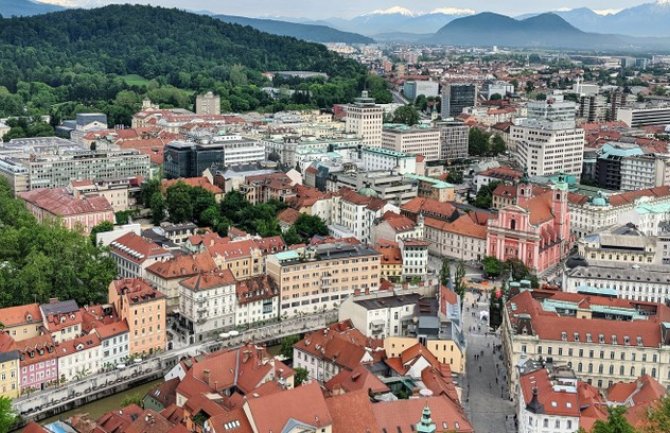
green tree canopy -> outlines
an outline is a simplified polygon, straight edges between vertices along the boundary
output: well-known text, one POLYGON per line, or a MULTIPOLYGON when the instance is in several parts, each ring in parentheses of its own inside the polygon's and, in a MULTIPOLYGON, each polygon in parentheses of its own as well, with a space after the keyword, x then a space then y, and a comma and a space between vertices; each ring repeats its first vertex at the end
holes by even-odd
POLYGON ((18 418, 12 407, 11 401, 8 397, 0 396, 0 433, 7 433, 14 428, 18 418))
POLYGON ((90 235, 91 240, 94 245, 96 244, 96 236, 98 233, 107 232, 114 230, 114 224, 111 222, 107 221, 103 221, 97 225, 92 228, 90 235))
POLYGON ((414 105, 407 105, 403 106, 396 109, 393 115, 393 122, 405 124, 410 126, 414 125, 418 123, 420 118, 419 113, 414 105))

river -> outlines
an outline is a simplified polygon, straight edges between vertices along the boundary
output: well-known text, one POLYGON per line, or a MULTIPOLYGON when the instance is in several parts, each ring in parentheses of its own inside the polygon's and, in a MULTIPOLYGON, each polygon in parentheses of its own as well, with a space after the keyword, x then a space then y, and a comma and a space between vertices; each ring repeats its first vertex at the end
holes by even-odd
POLYGON ((45 425, 61 419, 66 419, 76 414, 88 413, 91 419, 95 420, 104 414, 115 409, 119 409, 122 401, 126 396, 134 394, 139 394, 143 397, 147 392, 155 386, 164 380, 161 379, 146 383, 111 396, 95 401, 66 412, 64 412, 56 416, 40 421, 40 424, 45 425))

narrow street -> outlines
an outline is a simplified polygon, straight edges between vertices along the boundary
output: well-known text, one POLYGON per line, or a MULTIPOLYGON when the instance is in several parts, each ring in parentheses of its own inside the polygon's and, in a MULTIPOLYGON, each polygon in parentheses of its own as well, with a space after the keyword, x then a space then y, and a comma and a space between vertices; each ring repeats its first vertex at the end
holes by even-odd
POLYGON ((513 405, 509 400, 504 398, 506 382, 499 350, 494 352, 493 347, 500 344, 499 334, 488 333, 488 294, 482 295, 477 303, 477 295, 467 292, 464 299, 463 316, 463 324, 467 342, 467 365, 466 380, 463 391, 463 404, 477 433, 512 433, 517 431, 514 425, 514 410, 513 405), (480 314, 484 310, 487 315, 480 320, 480 314))

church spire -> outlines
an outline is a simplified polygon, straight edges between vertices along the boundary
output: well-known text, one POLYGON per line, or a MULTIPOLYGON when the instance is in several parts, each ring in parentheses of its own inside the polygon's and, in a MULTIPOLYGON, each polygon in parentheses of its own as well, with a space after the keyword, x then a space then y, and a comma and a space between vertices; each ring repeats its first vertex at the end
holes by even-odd
POLYGON ((429 407, 427 402, 422 412, 421 420, 416 426, 416 433, 436 433, 436 426, 431 417, 431 412, 429 407))

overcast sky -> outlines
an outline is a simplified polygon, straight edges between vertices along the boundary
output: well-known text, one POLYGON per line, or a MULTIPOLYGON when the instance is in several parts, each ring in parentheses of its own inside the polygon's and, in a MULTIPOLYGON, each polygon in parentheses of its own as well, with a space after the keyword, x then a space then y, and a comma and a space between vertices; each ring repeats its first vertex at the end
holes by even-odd
POLYGON ((347 18, 376 10, 399 6, 418 12, 430 11, 439 8, 455 8, 472 9, 477 12, 490 11, 511 15, 579 7, 589 7, 594 10, 611 11, 644 3, 644 0, 497 0, 464 0, 460 1, 446 0, 287 0, 88 0, 40 0, 44 2, 73 6, 93 7, 113 3, 145 3, 194 10, 206 10, 218 13, 249 16, 274 16, 320 18, 343 17, 347 18))

